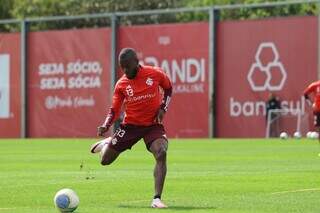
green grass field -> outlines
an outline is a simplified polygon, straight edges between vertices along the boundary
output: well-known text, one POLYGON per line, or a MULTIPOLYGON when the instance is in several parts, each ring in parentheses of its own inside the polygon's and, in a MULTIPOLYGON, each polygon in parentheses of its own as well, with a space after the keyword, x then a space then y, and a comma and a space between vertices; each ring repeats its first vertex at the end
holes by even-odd
POLYGON ((169 208, 165 210, 157 210, 149 208, 153 192, 153 178, 152 173, 154 164, 153 157, 145 149, 144 145, 141 141, 130 151, 124 152, 113 165, 106 167, 100 166, 97 155, 89 154, 88 149, 90 145, 96 139, 41 139, 13 140, 0 140, 0 213, 44 213, 57 212, 53 204, 53 197, 58 190, 66 187, 74 189, 80 197, 80 204, 76 212, 81 213, 140 212, 246 212, 320 212, 320 159, 318 155, 320 151, 320 146, 317 141, 291 139, 284 141, 276 139, 272 140, 256 139, 238 140, 217 139, 207 140, 171 140, 168 155, 168 171, 163 198, 169 208))

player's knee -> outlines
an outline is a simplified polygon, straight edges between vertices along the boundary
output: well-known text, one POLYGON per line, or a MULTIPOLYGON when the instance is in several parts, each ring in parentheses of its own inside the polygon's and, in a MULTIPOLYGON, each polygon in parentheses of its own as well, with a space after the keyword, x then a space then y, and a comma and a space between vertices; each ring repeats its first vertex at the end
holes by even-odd
POLYGON ((156 159, 159 160, 165 160, 166 159, 167 151, 165 147, 162 147, 158 149, 156 155, 156 159))

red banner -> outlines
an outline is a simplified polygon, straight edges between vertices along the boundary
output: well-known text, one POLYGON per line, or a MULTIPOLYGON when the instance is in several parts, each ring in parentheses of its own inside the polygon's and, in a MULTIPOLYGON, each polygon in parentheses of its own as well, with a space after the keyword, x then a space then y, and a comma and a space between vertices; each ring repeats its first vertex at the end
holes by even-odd
POLYGON ((0 137, 3 138, 20 137, 20 110, 21 104, 20 97, 20 35, 16 33, 8 33, 4 34, 0 34, 0 137))
POLYGON ((119 48, 130 47, 135 48, 142 63, 161 67, 168 75, 173 83, 173 96, 165 122, 166 129, 169 137, 208 137, 208 38, 208 23, 189 23, 187 24, 172 24, 150 25, 127 27, 120 27, 119 32, 119 48))
POLYGON ((51 31, 30 33, 28 43, 29 64, 28 69, 29 78, 28 111, 28 131, 30 137, 91 137, 96 135, 96 127, 104 121, 105 116, 110 100, 109 80, 110 78, 109 66, 110 40, 110 29, 87 29, 85 30, 51 31))
POLYGON ((304 113, 306 109, 302 95, 304 88, 311 82, 317 79, 318 24, 317 17, 295 17, 291 18, 282 18, 262 20, 246 21, 226 21, 218 24, 218 58, 217 83, 216 91, 217 97, 217 137, 264 137, 266 125, 265 112, 265 102, 270 92, 274 93, 280 97, 281 103, 283 109, 299 109, 304 113))

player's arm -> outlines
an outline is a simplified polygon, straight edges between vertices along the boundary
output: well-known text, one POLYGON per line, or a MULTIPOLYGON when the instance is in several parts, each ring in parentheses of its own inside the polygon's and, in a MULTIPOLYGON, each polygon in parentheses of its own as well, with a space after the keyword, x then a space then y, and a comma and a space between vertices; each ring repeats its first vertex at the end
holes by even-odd
POLYGON ((156 117, 156 122, 161 124, 164 117, 164 114, 168 111, 168 107, 171 99, 172 93, 172 85, 170 80, 166 74, 164 72, 160 71, 160 79, 159 84, 160 86, 163 90, 164 91, 163 98, 161 103, 160 108, 156 117))
POLYGON ((314 92, 317 85, 313 83, 309 85, 304 91, 304 97, 309 105, 311 105, 311 101, 309 95, 314 92))
POLYGON ((124 99, 124 95, 123 94, 120 90, 117 84, 116 86, 112 101, 112 105, 109 109, 108 113, 104 122, 101 126, 98 127, 98 136, 102 136, 108 131, 110 127, 113 123, 119 116, 120 115, 121 107, 123 103, 124 99))

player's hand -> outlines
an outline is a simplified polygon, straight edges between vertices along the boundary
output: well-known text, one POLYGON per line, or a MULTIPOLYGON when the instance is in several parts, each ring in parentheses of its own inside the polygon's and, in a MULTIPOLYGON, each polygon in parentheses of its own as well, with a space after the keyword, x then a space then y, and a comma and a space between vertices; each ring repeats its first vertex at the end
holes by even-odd
POLYGON ((163 124, 162 123, 164 117, 165 111, 163 109, 159 109, 158 113, 156 117, 155 122, 159 124, 163 124))
POLYGON ((104 134, 108 131, 109 127, 110 126, 99 126, 98 129, 97 135, 100 136, 104 136, 104 134))

